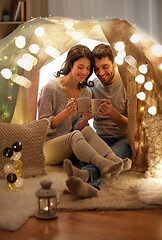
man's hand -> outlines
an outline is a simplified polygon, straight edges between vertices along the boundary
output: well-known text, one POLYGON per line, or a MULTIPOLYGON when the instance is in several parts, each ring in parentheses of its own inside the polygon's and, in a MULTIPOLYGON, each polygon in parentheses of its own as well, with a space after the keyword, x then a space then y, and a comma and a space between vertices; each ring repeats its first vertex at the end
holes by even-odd
POLYGON ((103 115, 107 115, 111 114, 111 113, 113 110, 114 109, 110 100, 108 99, 101 99, 102 102, 100 106, 97 111, 99 113, 97 114, 103 115))

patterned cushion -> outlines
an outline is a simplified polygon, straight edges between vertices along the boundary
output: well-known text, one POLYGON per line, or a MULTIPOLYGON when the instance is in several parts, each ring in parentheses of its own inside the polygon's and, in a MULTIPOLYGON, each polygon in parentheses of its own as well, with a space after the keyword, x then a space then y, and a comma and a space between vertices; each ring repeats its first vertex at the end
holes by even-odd
POLYGON ((32 122, 24 124, 16 124, 4 123, 0 123, 0 178, 4 178, 4 172, 3 167, 6 160, 10 161, 10 158, 6 159, 7 158, 3 156, 3 150, 8 147, 12 148, 12 145, 16 142, 21 142, 22 144, 21 156, 21 160, 23 163, 22 173, 22 177, 26 178, 36 176, 44 175, 45 159, 43 151, 43 144, 46 136, 49 123, 50 122, 46 119, 41 119, 43 120, 36 120, 32 122))

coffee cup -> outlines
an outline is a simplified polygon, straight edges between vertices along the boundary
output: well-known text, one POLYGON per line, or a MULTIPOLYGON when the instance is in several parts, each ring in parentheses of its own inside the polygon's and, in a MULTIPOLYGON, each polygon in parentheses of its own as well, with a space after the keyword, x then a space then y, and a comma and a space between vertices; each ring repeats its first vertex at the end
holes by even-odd
POLYGON ((77 100, 76 98, 77 110, 79 113, 88 112, 90 111, 90 102, 91 100, 87 98, 78 98, 77 100))
POLYGON ((97 110, 100 106, 102 102, 102 100, 100 99, 91 99, 91 105, 92 113, 94 114, 98 114, 97 110))

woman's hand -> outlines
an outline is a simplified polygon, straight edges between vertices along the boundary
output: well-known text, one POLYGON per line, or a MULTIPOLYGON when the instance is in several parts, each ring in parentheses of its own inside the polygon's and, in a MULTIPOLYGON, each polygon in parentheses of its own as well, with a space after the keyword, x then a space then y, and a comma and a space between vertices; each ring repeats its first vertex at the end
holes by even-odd
POLYGON ((72 114, 77 110, 77 106, 75 100, 75 98, 70 98, 66 106, 66 110, 71 114, 72 114))
POLYGON ((89 120, 94 117, 93 116, 92 110, 91 109, 88 113, 86 112, 83 113, 83 119, 88 121, 89 120))

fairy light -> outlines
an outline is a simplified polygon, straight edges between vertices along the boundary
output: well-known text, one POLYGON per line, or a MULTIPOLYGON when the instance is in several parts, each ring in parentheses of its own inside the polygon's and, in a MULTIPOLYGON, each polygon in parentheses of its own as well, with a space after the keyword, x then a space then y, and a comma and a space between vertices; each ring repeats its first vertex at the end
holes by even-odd
POLYGON ((135 81, 141 84, 144 83, 145 79, 145 78, 141 73, 139 76, 138 74, 135 78, 135 81))
POLYGON ((71 35, 71 36, 74 40, 78 42, 79 41, 84 37, 84 33, 80 31, 73 31, 71 35))
POLYGON ((134 34, 130 37, 130 41, 133 43, 138 43, 140 40, 141 36, 138 34, 134 34))
POLYGON ((40 48, 39 47, 37 44, 31 44, 29 47, 29 51, 34 54, 37 54, 38 53, 40 48))
POLYGON ((142 101, 145 100, 145 96, 146 97, 144 92, 138 92, 140 93, 136 93, 138 94, 136 95, 138 99, 142 101))
POLYGON ((66 29, 66 34, 70 36, 75 32, 74 28, 69 28, 71 29, 66 29))
POLYGON ((12 73, 10 69, 6 68, 5 68, 1 70, 1 75, 6 79, 10 79, 12 75, 12 73))
POLYGON ((145 108, 142 106, 141 108, 140 106, 140 111, 142 111, 143 112, 145 108))
POLYGON ((122 41, 118 41, 120 42, 115 43, 114 48, 118 51, 124 51, 125 45, 122 41))
POLYGON ((18 36, 15 40, 15 45, 20 49, 24 48, 26 44, 26 38, 23 36, 18 36))
POLYGON ((122 58, 125 58, 126 56, 126 52, 124 51, 120 51, 117 53, 117 57, 118 56, 122 58))
POLYGON ((28 53, 27 53, 23 55, 22 58, 17 60, 17 64, 24 69, 28 71, 31 71, 33 67, 34 66, 36 65, 38 61, 37 58, 36 58, 30 54, 28 53))
POLYGON ((43 27, 37 27, 34 32, 37 37, 42 37, 44 35, 44 31, 45 32, 43 27))
POLYGON ((151 106, 150 108, 149 106, 148 112, 149 114, 154 115, 158 112, 157 111, 156 106, 151 106))
POLYGON ((54 58, 58 58, 56 57, 60 56, 60 52, 55 48, 51 46, 50 46, 46 48, 45 51, 48 55, 54 58))
POLYGON ((152 48, 152 52, 154 56, 158 57, 162 57, 162 45, 158 44, 154 45, 152 48))
POLYGON ((133 56, 129 55, 125 57, 125 61, 131 66, 136 65, 137 61, 136 60, 133 56))
POLYGON ((17 74, 13 74, 11 80, 21 86, 25 86, 23 87, 28 88, 31 86, 31 81, 26 78, 23 76, 21 76, 17 74))
POLYGON ((124 61, 124 59, 122 57, 118 56, 117 55, 114 59, 114 60, 118 65, 122 65, 124 61))
POLYGON ((145 64, 141 64, 143 65, 140 65, 138 69, 141 73, 146 74, 148 70, 146 65, 145 64))
POLYGON ((153 88, 153 83, 150 81, 149 81, 144 84, 144 88, 149 91, 151 91, 153 88))
POLYGON ((132 65, 133 66, 129 65, 127 68, 132 75, 136 76, 137 70, 136 66, 132 65))
POLYGON ((4 56, 3 59, 6 60, 8 59, 8 56, 4 56))
POLYGON ((65 28, 69 29, 73 28, 74 23, 73 22, 72 20, 67 20, 63 22, 65 23, 64 24, 65 28))
POLYGON ((161 71, 162 69, 162 63, 158 65, 160 66, 158 67, 161 71))

